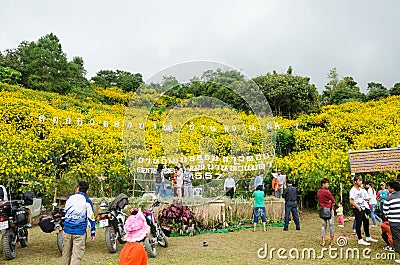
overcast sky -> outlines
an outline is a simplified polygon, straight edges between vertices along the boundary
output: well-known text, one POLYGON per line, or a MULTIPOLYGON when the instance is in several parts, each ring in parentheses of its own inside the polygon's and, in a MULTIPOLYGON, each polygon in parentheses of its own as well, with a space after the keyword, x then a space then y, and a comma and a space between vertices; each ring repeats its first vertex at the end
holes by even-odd
POLYGON ((58 36, 64 51, 70 60, 74 55, 83 57, 89 78, 102 69, 114 70, 119 69, 134 73, 141 72, 145 80, 161 70, 172 65, 193 60, 210 60, 226 64, 241 70, 252 78, 272 71, 285 72, 289 66, 293 67, 295 75, 309 76, 320 92, 328 81, 327 76, 330 69, 336 67, 340 76, 352 76, 365 93, 368 81, 380 82, 388 88, 400 81, 400 38, 399 19, 400 1, 334 0, 292 1, 288 0, 264 1, 130 1, 81 1, 2 0, 0 6, 0 51, 10 48, 16 48, 21 41, 35 41, 40 37, 52 32, 58 36))

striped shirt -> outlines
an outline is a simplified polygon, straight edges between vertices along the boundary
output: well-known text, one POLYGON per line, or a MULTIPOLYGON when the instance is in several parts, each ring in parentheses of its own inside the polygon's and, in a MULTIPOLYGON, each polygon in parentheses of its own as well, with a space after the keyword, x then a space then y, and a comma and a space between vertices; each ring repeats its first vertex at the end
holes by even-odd
POLYGON ((390 226, 400 226, 400 192, 396 191, 397 192, 394 192, 386 199, 384 203, 383 210, 384 214, 387 215, 390 226))

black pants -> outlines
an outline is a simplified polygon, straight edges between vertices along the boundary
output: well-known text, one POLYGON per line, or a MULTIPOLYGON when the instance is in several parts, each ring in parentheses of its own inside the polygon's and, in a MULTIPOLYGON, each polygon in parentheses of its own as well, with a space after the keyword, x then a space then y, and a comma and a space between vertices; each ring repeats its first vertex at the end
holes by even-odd
POLYGON ((369 228, 369 219, 366 215, 364 210, 360 211, 358 209, 354 208, 353 207, 353 212, 355 216, 356 228, 356 230, 357 236, 359 240, 362 239, 361 232, 361 225, 363 225, 365 234, 366 237, 370 237, 369 228))
POLYGON ((398 226, 390 226, 394 248, 396 252, 400 253, 400 227, 398 226))
POLYGON ((227 188, 226 195, 227 196, 231 197, 232 198, 233 198, 234 192, 234 188, 233 187, 231 188, 227 188))
POLYGON ((389 242, 389 238, 387 234, 386 233, 382 233, 382 238, 388 247, 390 245, 389 242))

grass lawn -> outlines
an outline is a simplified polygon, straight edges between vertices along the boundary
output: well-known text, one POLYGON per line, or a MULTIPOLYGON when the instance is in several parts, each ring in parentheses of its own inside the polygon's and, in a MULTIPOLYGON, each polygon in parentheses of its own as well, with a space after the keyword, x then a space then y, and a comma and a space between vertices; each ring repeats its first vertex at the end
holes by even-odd
MULTIPOLYGON (((149 259, 149 265, 158 264, 193 264, 197 265, 216 264, 220 265, 225 264, 395 264, 387 256, 389 252, 383 251, 384 243, 381 237, 380 227, 371 227, 371 235, 380 241, 369 246, 370 253, 367 248, 358 247, 356 235, 352 235, 352 222, 345 222, 345 228, 339 228, 335 223, 335 236, 345 236, 349 244, 343 247, 333 246, 338 249, 332 249, 331 256, 337 255, 336 259, 329 257, 329 249, 324 252, 324 258, 320 259, 322 247, 319 245, 320 239, 321 222, 316 212, 304 212, 300 214, 301 220, 301 231, 296 231, 293 222, 289 227, 289 231, 282 231, 282 227, 268 227, 268 232, 262 232, 262 228, 258 226, 258 231, 254 233, 251 228, 228 233, 198 235, 191 237, 179 237, 169 238, 170 246, 165 249, 158 247, 158 256, 154 259, 149 259), (316 259, 310 259, 306 250, 304 259, 301 254, 304 248, 313 248, 316 252, 316 259), (257 252, 260 248, 264 248, 267 243, 269 253, 265 259, 259 258, 257 252), (277 249, 286 248, 286 253, 281 253, 289 259, 279 259, 277 249), (358 248, 360 259, 353 259, 352 248, 358 248), (298 259, 292 258, 288 255, 296 256, 296 250, 291 248, 297 248, 299 255, 298 259), (272 247, 277 250, 272 252, 273 258, 269 258, 272 247), (208 242, 209 247, 203 247, 203 241, 208 242), (367 251, 366 257, 363 257, 363 251, 367 251), (349 258, 345 258, 348 251, 349 258)), ((56 233, 46 234, 42 232, 38 226, 34 226, 29 232, 29 244, 27 248, 17 248, 17 258, 11 261, 7 261, 0 255, 0 264, 19 265, 60 264, 61 257, 56 246, 56 233)), ((118 265, 119 255, 122 245, 118 245, 119 251, 113 255, 107 252, 105 245, 103 229, 98 229, 97 241, 93 243, 88 242, 85 255, 82 264, 92 264, 118 265)))

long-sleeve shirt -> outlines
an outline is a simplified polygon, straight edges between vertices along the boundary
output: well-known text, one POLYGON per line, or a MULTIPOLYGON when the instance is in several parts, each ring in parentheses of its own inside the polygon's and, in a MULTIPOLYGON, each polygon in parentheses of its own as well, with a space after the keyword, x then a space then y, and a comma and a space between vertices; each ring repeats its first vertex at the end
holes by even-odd
POLYGON ((263 189, 264 187, 264 182, 262 177, 261 176, 257 176, 254 181, 254 188, 257 188, 257 186, 262 185, 263 189))
POLYGON ((280 188, 279 181, 277 177, 274 177, 272 180, 272 189, 276 191, 280 190, 280 188))
POLYGON ((333 205, 335 201, 334 197, 328 189, 320 188, 322 189, 319 189, 317 194, 319 201, 320 207, 325 208, 333 208, 333 205))
POLYGON ((367 191, 370 198, 369 203, 371 205, 376 205, 377 203, 376 197, 376 193, 374 189, 370 188, 367 191))
POLYGON ((283 191, 282 197, 286 200, 284 201, 296 201, 297 199, 297 190, 294 186, 290 185, 283 191))
POLYGON ((385 201, 383 207, 383 212, 386 216, 387 215, 390 226, 394 226, 399 227, 400 225, 400 192, 396 191, 395 190, 385 201))
POLYGON ((336 210, 337 215, 340 216, 338 215, 343 215, 343 207, 341 206, 339 206, 336 210))
POLYGON ((94 237, 96 232, 95 223, 95 219, 92 201, 87 197, 87 195, 81 192, 79 192, 70 196, 69 196, 66 202, 65 208, 64 231, 69 234, 76 235, 84 235, 88 226, 88 221, 90 226, 91 232, 91 237, 94 237))
POLYGON ((224 190, 227 191, 227 189, 234 188, 235 190, 235 181, 234 179, 230 177, 231 178, 226 178, 224 182, 224 190))

